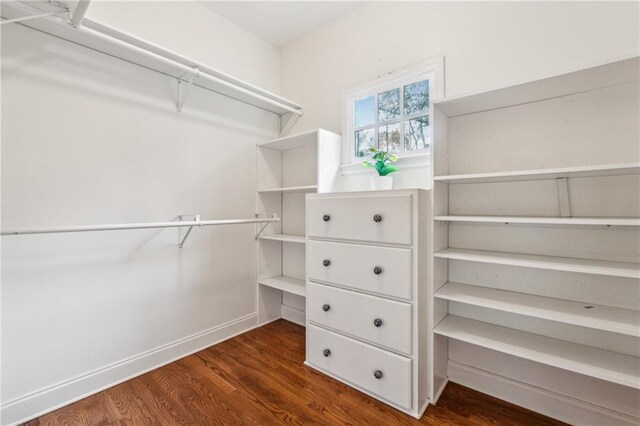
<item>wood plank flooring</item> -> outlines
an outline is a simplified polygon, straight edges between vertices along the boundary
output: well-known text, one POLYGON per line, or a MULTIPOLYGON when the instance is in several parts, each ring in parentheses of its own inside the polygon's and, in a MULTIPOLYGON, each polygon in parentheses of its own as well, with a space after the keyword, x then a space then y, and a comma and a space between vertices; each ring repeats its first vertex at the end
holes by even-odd
POLYGON ((435 407, 430 405, 420 422, 303 365, 304 357, 304 328, 283 320, 279 320, 182 359, 28 422, 27 425, 227 425, 473 425, 561 425, 557 421, 455 384, 449 384, 435 407))

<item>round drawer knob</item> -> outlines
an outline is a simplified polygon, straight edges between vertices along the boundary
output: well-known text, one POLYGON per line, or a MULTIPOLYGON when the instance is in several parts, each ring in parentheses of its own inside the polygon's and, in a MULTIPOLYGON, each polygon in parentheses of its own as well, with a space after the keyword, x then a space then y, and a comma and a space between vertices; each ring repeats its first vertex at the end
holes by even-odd
POLYGON ((326 268, 327 267, 331 264, 331 261, 328 259, 324 259, 326 260, 323 260, 323 264, 326 268))
POLYGON ((324 312, 326 312, 330 310, 330 305, 328 304, 323 304, 322 308, 324 312))
POLYGON ((383 323, 383 321, 381 319, 377 318, 375 319, 374 319, 373 323, 375 327, 380 327, 383 323))
POLYGON ((375 370, 374 373, 374 377, 377 379, 381 379, 383 376, 383 374, 381 370, 375 370))
POLYGON ((330 221, 331 217, 330 215, 326 214, 324 214, 323 217, 323 221, 327 222, 330 221))
POLYGON ((383 218, 382 217, 380 214, 375 214, 373 217, 374 222, 378 223, 382 221, 383 218))
POLYGON ((383 269, 381 267, 377 266, 373 269, 374 274, 379 275, 383 272, 383 269))
POLYGON ((329 357, 331 354, 331 353, 330 349, 325 349, 323 350, 323 354, 325 357, 329 357))

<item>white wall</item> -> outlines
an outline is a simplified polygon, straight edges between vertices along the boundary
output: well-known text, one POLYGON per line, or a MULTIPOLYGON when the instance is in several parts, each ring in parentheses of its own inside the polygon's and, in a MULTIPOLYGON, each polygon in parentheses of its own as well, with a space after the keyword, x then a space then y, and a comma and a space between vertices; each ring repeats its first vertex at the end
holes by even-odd
POLYGON ((194 60, 277 94, 280 90, 280 51, 265 41, 219 15, 196 1, 94 1, 87 12, 88 18, 129 33, 179 53, 194 60))
MULTIPOLYGON (((365 4, 339 19, 283 48, 282 53, 282 95, 303 104, 305 114, 296 125, 295 132, 321 127, 338 133, 342 132, 342 93, 347 88, 437 56, 445 56, 445 96, 449 97, 552 75, 614 59, 639 51, 639 4, 634 2, 377 2, 365 4)), ((427 173, 413 169, 395 174, 403 185, 424 186, 427 173)), ((348 176, 352 190, 361 188, 368 183, 364 176, 356 177, 348 176)))
MULTIPOLYGON (((175 111, 175 79, 18 25, 2 26, 2 228, 173 220, 177 215, 198 213, 205 219, 252 217, 256 209, 255 143, 276 136, 277 116, 197 87, 193 89, 182 112, 175 111)), ((2 425, 27 418, 173 359, 255 325, 256 251, 253 225, 195 228, 183 250, 177 248, 177 230, 152 230, 8 237, 2 237, 2 425)), ((186 54, 270 89, 277 89, 277 52, 256 38, 225 27, 215 29, 227 35, 223 38, 212 35, 219 17, 200 7, 201 21, 190 21, 197 13, 195 5, 187 5, 179 25, 185 34, 169 48, 193 49, 186 54), (202 35, 198 46, 188 44, 189 30, 202 35)), ((166 21, 152 28, 153 19, 133 9, 129 24, 143 23, 144 37, 159 44, 171 41, 166 21)), ((180 10, 176 4, 155 3, 152 9, 159 14, 180 10)), ((109 5, 94 5, 97 12, 109 5)))

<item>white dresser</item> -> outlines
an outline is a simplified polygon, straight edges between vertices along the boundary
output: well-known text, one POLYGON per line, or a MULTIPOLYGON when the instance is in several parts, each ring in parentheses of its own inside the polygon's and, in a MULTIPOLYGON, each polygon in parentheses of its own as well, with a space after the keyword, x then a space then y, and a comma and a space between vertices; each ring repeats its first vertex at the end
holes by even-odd
POLYGON ((307 295, 306 299, 307 329, 306 364, 417 418, 421 416, 428 403, 428 319, 427 310, 429 245, 427 241, 427 228, 429 223, 428 192, 424 190, 398 190, 319 194, 308 194, 306 203, 307 249, 307 295))

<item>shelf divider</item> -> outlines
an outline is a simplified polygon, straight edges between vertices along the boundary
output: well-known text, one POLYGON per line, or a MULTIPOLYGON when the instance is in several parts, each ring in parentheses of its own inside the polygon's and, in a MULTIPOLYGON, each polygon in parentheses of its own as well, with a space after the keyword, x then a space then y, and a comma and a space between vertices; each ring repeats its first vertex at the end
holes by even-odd
POLYGON ((522 267, 562 271, 640 279, 640 263, 620 262, 548 256, 501 252, 453 248, 447 248, 434 253, 434 257, 441 258, 522 267))
POLYGON ((640 337, 640 311, 617 308, 580 302, 540 296, 452 282, 448 282, 435 293, 435 298, 456 302, 553 321, 622 334, 640 337))
POLYGON ((269 235, 261 235, 258 239, 288 242, 303 244, 307 243, 306 242, 306 237, 304 236, 289 234, 273 234, 269 235))
POLYGON ((506 216, 476 216, 454 215, 448 215, 444 216, 435 216, 434 220, 450 222, 485 223, 520 224, 564 225, 573 226, 583 225, 588 226, 640 226, 640 218, 626 218, 622 217, 618 218, 592 217, 542 217, 506 216))
POLYGON ((640 358, 566 341, 465 318, 448 315, 434 329, 435 333, 444 336, 500 352, 581 374, 630 387, 640 389, 640 358))
POLYGON ((306 186, 284 187, 279 188, 261 189, 257 191, 260 193, 291 193, 295 192, 306 193, 310 193, 317 192, 318 186, 316 185, 308 185, 306 186))
POLYGON ((635 175, 640 174, 640 163, 635 162, 631 163, 621 163, 598 165, 557 168, 527 170, 515 171, 463 174, 455 175, 435 176, 433 180, 437 182, 463 184, 461 183, 485 183, 508 182, 538 180, 547 180, 563 178, 574 178, 595 177, 625 175, 635 175))
POLYGON ((306 288, 304 280, 297 279, 290 277, 282 276, 263 279, 261 279, 257 282, 262 285, 284 291, 290 293, 305 297, 306 295, 306 288))

